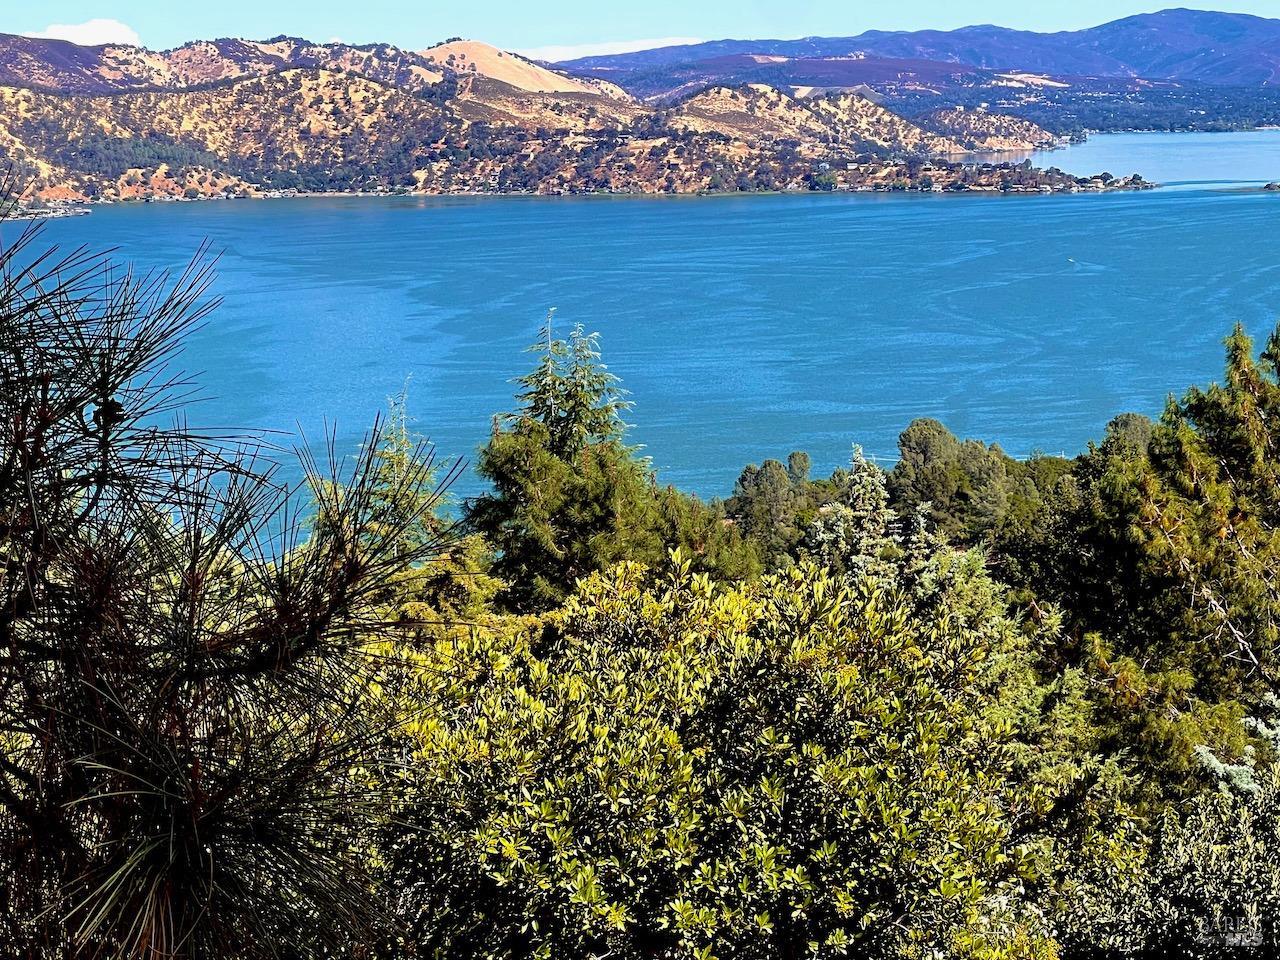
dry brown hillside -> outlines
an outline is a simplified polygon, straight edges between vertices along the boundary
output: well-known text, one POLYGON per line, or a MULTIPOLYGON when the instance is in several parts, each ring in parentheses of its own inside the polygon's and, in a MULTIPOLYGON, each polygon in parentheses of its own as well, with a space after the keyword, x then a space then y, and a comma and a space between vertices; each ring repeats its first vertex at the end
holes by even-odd
MULTIPOLYGON (((22 70, 27 81, 0 83, 0 159, 16 164, 43 199, 64 200, 218 196, 289 191, 413 190, 427 192, 676 192, 765 189, 891 189, 918 182, 930 190, 955 181, 974 188, 990 186, 922 163, 960 153, 977 142, 1009 144, 1044 132, 1003 118, 938 115, 927 130, 853 92, 800 99, 761 84, 705 90, 678 104, 656 110, 604 82, 567 77, 525 58, 471 41, 454 41, 418 55, 385 45, 314 44, 296 39, 200 41, 160 53, 129 47, 86 47, 0 36, 0 81, 22 70)), ((1043 186, 1033 176, 1018 188, 1043 186)))
POLYGON ((847 147, 875 147, 904 152, 934 155, 961 154, 966 148, 952 140, 924 130, 856 94, 845 94, 829 98, 797 99, 770 87, 753 84, 737 88, 716 87, 693 96, 677 107, 671 120, 673 126, 691 131, 768 140, 788 139, 847 147))
POLYGON ((322 70, 297 69, 196 90, 78 97, 10 87, 0 88, 0 142, 23 146, 17 159, 33 165, 47 186, 57 186, 59 170, 81 174, 69 178, 78 186, 95 179, 109 184, 127 170, 160 164, 221 168, 226 180, 265 175, 274 171, 329 170, 353 166, 370 175, 407 173, 415 167, 415 154, 445 136, 444 114, 438 106, 396 88, 361 77, 322 70))
POLYGON ((387 45, 358 47, 342 44, 313 44, 298 39, 282 38, 268 42, 226 41, 192 43, 164 54, 171 71, 167 86, 176 88, 224 78, 265 74, 298 67, 309 67, 355 73, 412 91, 419 91, 437 83, 443 78, 443 73, 415 54, 387 45))
POLYGON ((0 34, 0 85, 33 86, 80 94, 89 94, 150 89, 178 90, 211 83, 302 68, 353 72, 418 93, 439 82, 445 74, 428 59, 390 45, 354 46, 340 43, 318 44, 303 40, 282 37, 267 41, 232 39, 192 42, 168 51, 152 51, 138 47, 114 45, 83 47, 61 41, 43 40, 0 34))
POLYGON ((610 128, 625 129, 638 119, 649 115, 650 111, 640 103, 630 99, 620 100, 593 92, 549 93, 531 92, 479 74, 458 77, 456 94, 450 104, 460 118, 467 121, 517 126, 530 130, 568 130, 577 132, 610 128))
POLYGON ((423 51, 421 56, 441 68, 463 75, 478 75, 499 81, 519 90, 534 93, 590 94, 603 95, 621 101, 632 101, 631 97, 613 83, 577 78, 553 71, 519 55, 474 40, 454 40, 423 51))
POLYGON ((985 110, 968 110, 958 108, 934 111, 918 118, 917 122, 926 129, 959 142, 968 150, 981 152, 1022 151, 1050 148, 1060 143, 1060 138, 1032 122, 1021 118, 991 113, 985 110))

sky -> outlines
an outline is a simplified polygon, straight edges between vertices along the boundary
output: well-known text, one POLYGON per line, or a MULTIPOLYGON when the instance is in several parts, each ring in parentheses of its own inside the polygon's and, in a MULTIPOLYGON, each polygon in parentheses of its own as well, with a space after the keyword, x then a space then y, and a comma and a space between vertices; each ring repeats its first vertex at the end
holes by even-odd
MULTIPOLYGON (((1124 0, 1058 0, 915 0, 909 3, 885 3, 881 0, 652 0, 637 4, 594 0, 486 0, 476 3, 374 0, 231 0, 189 4, 140 0, 0 0, 0 32, 59 37, 81 43, 137 43, 157 49, 175 46, 192 39, 234 36, 261 39, 284 34, 320 41, 340 40, 352 43, 385 42, 416 50, 455 36, 474 38, 550 60, 708 39, 852 35, 870 29, 949 29, 978 22, 1032 30, 1075 29, 1169 6, 1198 6, 1191 0, 1173 0, 1146 4, 1124 0)), ((1205 0, 1204 7, 1280 18, 1280 0, 1205 0)))

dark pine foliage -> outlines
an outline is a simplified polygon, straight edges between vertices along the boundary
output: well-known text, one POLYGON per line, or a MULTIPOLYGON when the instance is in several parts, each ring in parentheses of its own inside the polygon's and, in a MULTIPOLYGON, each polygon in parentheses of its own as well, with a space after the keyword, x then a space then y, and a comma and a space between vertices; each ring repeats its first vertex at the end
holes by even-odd
POLYGON ((204 256, 178 279, 116 271, 103 255, 36 250, 40 230, 30 227, 0 250, 0 877, 0 955, 16 958, 311 957, 353 948, 381 932, 368 881, 366 833, 383 811, 370 774, 388 723, 361 681, 372 666, 365 642, 379 624, 375 595, 388 579, 440 553, 447 532, 405 549, 406 501, 431 511, 440 492, 431 479, 430 456, 415 457, 389 493, 376 471, 377 426, 356 463, 344 469, 330 450, 328 470, 304 455, 310 498, 276 483, 267 446, 200 434, 173 420, 191 388, 172 366, 180 340, 207 314, 210 261, 204 256), (314 503, 314 521, 300 513, 297 502, 314 503))

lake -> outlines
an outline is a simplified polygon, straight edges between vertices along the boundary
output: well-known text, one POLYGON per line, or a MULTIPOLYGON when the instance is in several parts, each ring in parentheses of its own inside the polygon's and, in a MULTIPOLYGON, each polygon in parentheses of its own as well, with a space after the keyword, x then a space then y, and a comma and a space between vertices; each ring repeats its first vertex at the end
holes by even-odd
POLYGON ((206 238, 218 252, 222 306, 190 344, 182 365, 201 372, 207 398, 190 415, 198 424, 322 432, 327 417, 346 450, 406 381, 416 426, 449 455, 472 457, 496 412, 512 408, 510 379, 529 368, 526 348, 548 308, 556 307, 563 331, 578 321, 602 334, 605 359, 632 394, 632 437, 653 458, 662 479, 707 495, 727 495, 742 465, 804 448, 824 471, 846 460, 853 443, 889 460, 900 432, 913 417, 937 417, 959 434, 998 442, 1013 454, 1077 452, 1123 410, 1158 413, 1167 395, 1219 375, 1223 340, 1236 320, 1263 336, 1280 316, 1280 197, 1240 185, 1280 178, 1280 130, 1244 134, 1107 136, 1036 159, 1078 173, 1137 171, 1178 188, 1142 193, 1033 197, 804 195, 691 198, 348 198, 112 206, 49 224, 46 236, 66 245, 114 246, 142 267, 179 267, 206 238))
POLYGON ((1265 129, 1236 133, 1185 133, 1175 134, 1143 133, 1095 135, 1085 143, 1030 155, 1037 166, 1057 166, 1077 176, 1109 171, 1118 177, 1139 172, 1148 179, 1171 188, 1192 188, 1210 186, 1262 185, 1280 179, 1280 130, 1265 129))

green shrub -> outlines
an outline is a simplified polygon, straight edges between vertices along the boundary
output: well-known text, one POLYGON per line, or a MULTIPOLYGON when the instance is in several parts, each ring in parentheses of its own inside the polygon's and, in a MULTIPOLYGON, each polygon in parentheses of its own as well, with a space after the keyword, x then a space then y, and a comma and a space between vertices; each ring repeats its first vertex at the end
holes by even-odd
POLYGON ((1280 910, 1280 768, 1270 768, 1256 788, 1242 792, 1215 791, 1166 811, 1156 824, 1149 849, 1131 870, 1085 872, 1072 893, 1074 904, 1063 927, 1068 957, 1184 958, 1188 960, 1273 956, 1280 910))
POLYGON ((388 850, 390 888, 399 891, 410 943, 451 956, 496 957, 676 956, 1045 957, 1053 950, 1029 892, 1050 880, 1054 845, 1036 826, 1068 788, 1044 775, 1024 791, 1017 773, 1048 768, 1034 722, 1015 730, 1011 716, 1040 718, 1041 701, 1005 699, 1011 687, 1032 682, 1023 667, 1028 635, 1000 609, 1000 594, 973 558, 943 550, 881 579, 847 583, 807 564, 753 586, 718 586, 681 559, 654 575, 633 564, 590 578, 561 611, 518 630, 451 641, 423 656, 424 695, 439 705, 416 728, 417 754, 405 780, 404 822, 411 826, 388 850))

